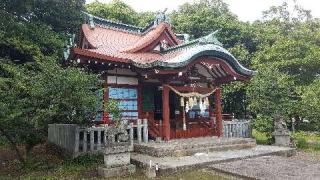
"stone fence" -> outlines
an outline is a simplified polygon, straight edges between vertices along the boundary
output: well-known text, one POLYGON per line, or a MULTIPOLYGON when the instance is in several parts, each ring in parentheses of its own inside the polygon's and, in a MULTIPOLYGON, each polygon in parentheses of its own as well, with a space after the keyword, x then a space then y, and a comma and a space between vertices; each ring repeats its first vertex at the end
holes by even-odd
MULTIPOLYGON (((75 124, 49 124, 48 133, 48 141, 64 149, 68 153, 69 153, 74 157, 84 154, 89 153, 95 153, 102 152, 108 143, 107 132, 109 128, 108 126, 90 127, 81 127, 75 124)), ((142 124, 140 119, 138 119, 136 124, 130 123, 127 128, 131 145, 132 145, 135 140, 137 143, 148 142, 148 126, 147 121, 148 120, 144 119, 142 124), (136 133, 134 133, 134 129, 136 129, 136 133)))
POLYGON ((251 137, 251 133, 250 120, 237 120, 235 119, 231 121, 223 121, 223 136, 226 137, 238 137, 249 138, 251 137))

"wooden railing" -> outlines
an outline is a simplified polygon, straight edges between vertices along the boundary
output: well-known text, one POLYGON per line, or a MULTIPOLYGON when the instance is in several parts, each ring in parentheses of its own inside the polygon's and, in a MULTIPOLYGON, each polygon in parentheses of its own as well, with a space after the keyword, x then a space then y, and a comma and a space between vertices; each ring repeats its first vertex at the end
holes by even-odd
POLYGON ((200 126, 194 128, 190 128, 185 130, 180 129, 172 130, 171 131, 170 137, 174 139, 187 138, 203 137, 207 136, 211 136, 215 135, 215 131, 211 128, 204 128, 200 126))
MULTIPOLYGON (((109 128, 108 126, 94 127, 80 127, 74 124, 49 124, 48 135, 48 140, 49 142, 59 146, 65 150, 69 153, 74 157, 84 154, 89 153, 95 153, 102 152, 103 150, 108 144, 107 132, 109 128)), ((131 144, 133 145, 133 142, 141 143, 143 142, 147 143, 149 138, 148 135, 148 124, 147 120, 143 120, 143 124, 139 118, 136 124, 130 123, 127 128, 129 135, 129 139, 131 144), (137 132, 134 135, 134 130, 137 132)), ((115 142, 115 139, 111 140, 111 141, 115 142)))
POLYGON ((157 123, 155 120, 149 119, 148 122, 148 126, 149 134, 154 138, 158 137, 162 137, 162 120, 159 120, 157 123))
POLYGON ((250 120, 239 120, 235 119, 231 121, 223 121, 223 136, 226 137, 242 137, 247 138, 251 137, 251 133, 250 120))

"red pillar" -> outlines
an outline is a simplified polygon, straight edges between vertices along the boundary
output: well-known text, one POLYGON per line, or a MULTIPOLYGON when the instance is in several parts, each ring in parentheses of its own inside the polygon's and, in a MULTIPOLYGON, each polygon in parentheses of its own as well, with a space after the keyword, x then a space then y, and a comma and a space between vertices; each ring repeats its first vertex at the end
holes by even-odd
POLYGON ((163 136, 164 140, 170 140, 170 117, 169 100, 169 87, 165 85, 163 85, 162 98, 162 102, 163 120, 163 136))
POLYGON ((221 89, 219 88, 218 87, 215 93, 215 108, 216 120, 217 134, 220 138, 223 134, 223 130, 222 127, 223 129, 222 122, 222 116, 221 99, 221 89))

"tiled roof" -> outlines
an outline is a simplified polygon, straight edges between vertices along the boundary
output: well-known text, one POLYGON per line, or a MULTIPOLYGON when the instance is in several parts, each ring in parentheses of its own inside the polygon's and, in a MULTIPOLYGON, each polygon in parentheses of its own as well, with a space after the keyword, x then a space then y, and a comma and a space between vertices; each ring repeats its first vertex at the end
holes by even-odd
POLYGON ((94 25, 91 23, 82 25, 82 38, 86 40, 90 47, 85 49, 81 47, 73 48, 73 55, 84 56, 94 58, 107 62, 109 61, 125 63, 129 63, 140 68, 164 67, 172 68, 181 67, 201 56, 211 56, 219 58, 223 60, 236 70, 240 74, 248 76, 251 76, 254 72, 243 67, 239 63, 227 50, 223 48, 221 43, 215 37, 216 32, 204 37, 191 41, 182 44, 171 30, 171 25, 166 22, 162 22, 142 28, 138 27, 110 21, 95 17, 94 25), (160 51, 152 51, 151 47, 158 45, 163 38, 169 39, 172 46, 160 51), (150 49, 146 51, 146 47, 150 49))
POLYGON ((162 23, 160 23, 156 28, 152 30, 141 38, 140 40, 133 45, 127 48, 124 52, 136 52, 139 50, 140 50, 149 45, 159 38, 162 34, 166 32, 169 33, 170 37, 172 37, 173 42, 174 40, 175 45, 177 45, 181 43, 180 40, 177 39, 175 35, 172 31, 170 25, 164 22, 162 23))
MULTIPOLYGON (((94 28, 90 28, 89 25, 85 24, 82 25, 82 31, 88 43, 94 48, 90 49, 82 49, 82 52, 87 52, 92 55, 94 53, 98 54, 102 57, 112 57, 118 59, 127 59, 131 60, 135 62, 144 64, 153 62, 157 60, 165 60, 171 57, 174 54, 169 54, 163 55, 159 53, 151 52, 133 52, 148 45, 154 41, 164 29, 169 27, 164 23, 162 23, 155 28, 144 35, 140 35, 133 33, 106 28, 98 26, 94 28)), ((75 51, 79 53, 79 50, 75 51)))

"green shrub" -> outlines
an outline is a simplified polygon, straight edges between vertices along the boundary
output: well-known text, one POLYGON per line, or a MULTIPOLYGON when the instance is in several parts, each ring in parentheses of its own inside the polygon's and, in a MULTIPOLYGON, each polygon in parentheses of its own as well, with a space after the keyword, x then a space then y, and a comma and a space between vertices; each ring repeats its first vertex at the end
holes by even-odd
POLYGON ((0 147, 5 146, 8 144, 8 143, 4 137, 0 136, 0 147))
POLYGON ((269 145, 273 144, 274 140, 270 133, 260 132, 254 129, 253 130, 252 135, 256 140, 257 144, 269 145))
POLYGON ((85 155, 77 157, 77 158, 66 160, 65 165, 76 165, 83 166, 99 164, 103 164, 103 159, 104 159, 102 154, 93 154, 91 155, 85 155))
POLYGON ((308 148, 308 144, 306 140, 307 139, 301 138, 297 138, 296 140, 296 144, 297 148, 302 149, 304 149, 308 148))
POLYGON ((263 132, 269 134, 271 134, 272 133, 274 129, 273 120, 272 118, 268 116, 258 115, 256 119, 253 120, 252 125, 253 129, 258 130, 256 131, 263 132))

